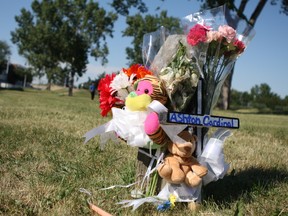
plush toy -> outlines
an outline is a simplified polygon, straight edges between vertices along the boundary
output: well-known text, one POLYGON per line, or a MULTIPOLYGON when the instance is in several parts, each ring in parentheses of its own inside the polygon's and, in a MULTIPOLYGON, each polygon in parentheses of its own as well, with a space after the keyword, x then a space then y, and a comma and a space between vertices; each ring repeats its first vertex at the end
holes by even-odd
MULTIPOLYGON (((155 76, 150 75, 146 75, 145 77, 136 82, 135 87, 136 91, 129 94, 126 100, 125 104, 127 108, 131 111, 143 111, 147 110, 148 105, 154 100, 159 102, 164 105, 166 105, 168 101, 168 96, 165 88, 164 83, 155 76)), ((167 143, 169 139, 162 128, 160 126, 158 115, 155 111, 148 114, 146 119, 144 123, 144 128, 145 132, 154 143, 159 145, 163 145, 167 143)))
MULTIPOLYGON (((160 125, 158 113, 154 112, 147 113, 147 116, 144 125, 145 132, 153 142, 159 145, 166 146, 169 153, 166 156, 163 164, 158 167, 158 172, 161 177, 169 182, 177 184, 185 182, 188 186, 194 187, 200 184, 203 176, 207 174, 207 168, 200 165, 199 163, 192 155, 195 149, 196 138, 187 131, 183 131, 178 135, 187 142, 181 143, 173 143, 169 138, 160 125)), ((129 94, 125 102, 127 110, 134 111, 146 111, 149 104, 154 100, 159 101, 163 106, 168 104, 168 98, 164 83, 155 76, 147 75, 135 84, 136 91, 129 94)))
POLYGON ((198 186, 202 182, 202 177, 207 174, 207 168, 199 164, 199 162, 192 155, 195 149, 196 136, 191 135, 188 131, 184 131, 179 134, 180 137, 186 141, 186 142, 179 144, 171 142, 168 145, 168 150, 169 152, 165 158, 163 163, 158 168, 158 172, 161 177, 167 181, 171 183, 177 184, 186 182, 185 183, 192 187, 198 186))

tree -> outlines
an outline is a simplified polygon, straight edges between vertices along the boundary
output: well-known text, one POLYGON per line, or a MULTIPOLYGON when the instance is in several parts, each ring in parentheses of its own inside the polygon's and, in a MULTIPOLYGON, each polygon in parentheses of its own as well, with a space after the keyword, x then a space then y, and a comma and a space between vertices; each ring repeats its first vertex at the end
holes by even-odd
POLYGON ((9 46, 5 41, 1 41, 0 39, 0 64, 1 64, 8 60, 9 56, 11 55, 11 51, 9 46))
POLYGON ((111 5, 116 11, 118 13, 123 16, 125 16, 129 15, 129 12, 130 8, 137 8, 139 12, 144 13, 148 11, 148 9, 145 3, 141 0, 113 0, 113 3, 112 1, 111 5))
POLYGON ((142 63, 142 49, 143 35, 146 33, 153 32, 160 28, 161 26, 165 26, 165 28, 175 31, 180 31, 179 20, 178 18, 170 17, 167 16, 167 12, 165 11, 161 11, 160 16, 156 15, 155 16, 149 15, 147 15, 144 17, 139 13, 133 16, 128 16, 126 20, 126 22, 128 26, 123 32, 123 36, 126 36, 133 37, 132 44, 133 44, 133 48, 130 47, 126 48, 127 58, 129 60, 129 64, 136 63, 142 63))
POLYGON ((252 100, 251 95, 247 92, 242 92, 232 89, 231 92, 231 108, 233 105, 233 108, 248 107, 252 100))
POLYGON ((271 109, 272 110, 276 109, 274 108, 283 104, 283 102, 280 97, 280 96, 272 92, 271 93, 271 89, 269 85, 265 83, 263 83, 259 85, 261 86, 255 85, 255 86, 251 88, 251 97, 252 95, 254 105, 260 107, 266 107, 271 109))
MULTIPOLYGON (((226 3, 227 7, 229 8, 231 12, 236 12, 238 16, 245 20, 245 21, 253 27, 255 25, 258 18, 261 13, 267 2, 267 0, 259 0, 250 17, 247 15, 245 15, 245 10, 249 1, 247 0, 241 0, 240 4, 237 7, 234 0, 207 0, 201 5, 202 9, 212 8, 215 7, 222 5, 226 3)), ((226 79, 222 88, 221 97, 222 102, 221 103, 221 108, 225 109, 229 109, 230 95, 231 85, 234 71, 234 67, 233 66, 232 72, 226 79)), ((275 5, 280 4, 280 13, 282 13, 286 15, 288 15, 288 1, 286 0, 270 0, 271 5, 275 5)), ((203 2, 203 0, 199 1, 203 2)))
POLYGON ((1 75, 3 71, 7 72, 7 68, 9 72, 9 61, 8 61, 10 54, 11 56, 11 51, 9 46, 5 41, 1 41, 0 39, 0 76, 1 74, 0 79, 4 79, 6 82, 6 75, 3 75, 3 78, 2 75, 1 75))
POLYGON ((288 96, 287 96, 283 99, 278 95, 277 94, 272 92, 270 86, 265 83, 261 83, 263 84, 253 86, 250 91, 250 93, 248 92, 242 92, 232 89, 231 92, 231 104, 230 104, 232 109, 247 108, 252 108, 250 107, 256 108, 258 109, 260 113, 267 113, 284 114, 288 114, 288 96))
POLYGON ((68 70, 70 75, 69 86, 69 95, 72 96, 73 92, 74 79, 75 75, 81 76, 85 73, 88 56, 88 52, 96 60, 101 59, 103 64, 107 62, 108 49, 106 41, 107 36, 112 37, 113 25, 118 16, 115 13, 107 12, 99 6, 98 2, 83 0, 44 0, 42 1, 34 0, 31 5, 32 12, 24 9, 21 10, 21 15, 15 17, 18 27, 12 34, 12 41, 18 46, 19 54, 24 56, 28 60, 29 64, 35 68, 39 72, 44 72, 50 82, 55 74, 59 72, 59 66, 66 68, 64 71, 68 70))

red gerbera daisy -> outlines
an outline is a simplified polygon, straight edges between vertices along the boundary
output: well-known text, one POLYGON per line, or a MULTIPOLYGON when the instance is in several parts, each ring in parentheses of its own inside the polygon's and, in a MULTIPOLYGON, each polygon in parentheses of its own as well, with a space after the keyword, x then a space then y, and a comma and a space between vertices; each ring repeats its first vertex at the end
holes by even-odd
POLYGON ((120 100, 110 93, 111 91, 110 84, 116 75, 117 74, 110 74, 112 75, 107 74, 104 78, 101 79, 98 85, 99 97, 101 113, 102 116, 107 116, 107 115, 113 106, 114 107, 117 102, 120 101, 120 100))

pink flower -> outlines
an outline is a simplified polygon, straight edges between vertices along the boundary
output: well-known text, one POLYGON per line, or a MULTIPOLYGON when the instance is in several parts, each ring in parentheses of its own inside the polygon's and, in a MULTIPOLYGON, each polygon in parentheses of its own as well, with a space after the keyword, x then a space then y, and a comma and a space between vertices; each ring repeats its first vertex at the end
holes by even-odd
POLYGON ((227 42, 229 43, 235 38, 236 34, 236 30, 231 27, 227 25, 222 25, 224 26, 219 26, 218 30, 221 35, 226 38, 227 42))
POLYGON ((220 32, 216 31, 208 31, 207 34, 207 42, 210 43, 212 41, 216 41, 222 38, 222 36, 220 32))
POLYGON ((187 41, 190 45, 194 46, 201 42, 206 42, 207 40, 206 36, 206 32, 209 31, 209 28, 205 26, 198 24, 197 24, 192 28, 191 28, 187 36, 187 41))

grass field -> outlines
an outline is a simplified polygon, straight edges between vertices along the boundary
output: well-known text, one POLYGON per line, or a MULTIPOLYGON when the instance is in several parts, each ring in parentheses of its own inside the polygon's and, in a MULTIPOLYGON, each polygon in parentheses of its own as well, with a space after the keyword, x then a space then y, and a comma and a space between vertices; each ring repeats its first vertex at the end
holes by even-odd
MULTIPOLYGON (((76 91, 73 97, 68 97, 66 92, 60 90, 52 92, 31 90, 19 91, 10 91, 0 90, 0 215, 91 215, 86 201, 89 196, 78 191, 83 187, 92 193, 91 200, 97 205, 114 215, 193 215, 184 204, 178 203, 174 209, 160 214, 152 204, 142 205, 137 211, 132 213, 130 208, 121 208, 116 203, 129 197, 131 189, 114 189, 103 191, 98 189, 118 184, 123 185, 133 183, 135 176, 135 166, 137 149, 130 148, 124 143, 108 143, 104 151, 100 150, 97 137, 92 139, 88 144, 84 145, 82 136, 91 129, 110 120, 100 116, 97 101, 91 101, 88 91, 76 91)), ((288 116, 247 114, 234 112, 216 112, 215 114, 241 118, 241 129, 233 131, 233 136, 227 139, 224 148, 226 156, 226 161, 232 163, 228 174, 223 179, 208 185, 203 189, 203 200, 200 211, 196 215, 288 215, 288 116)))

